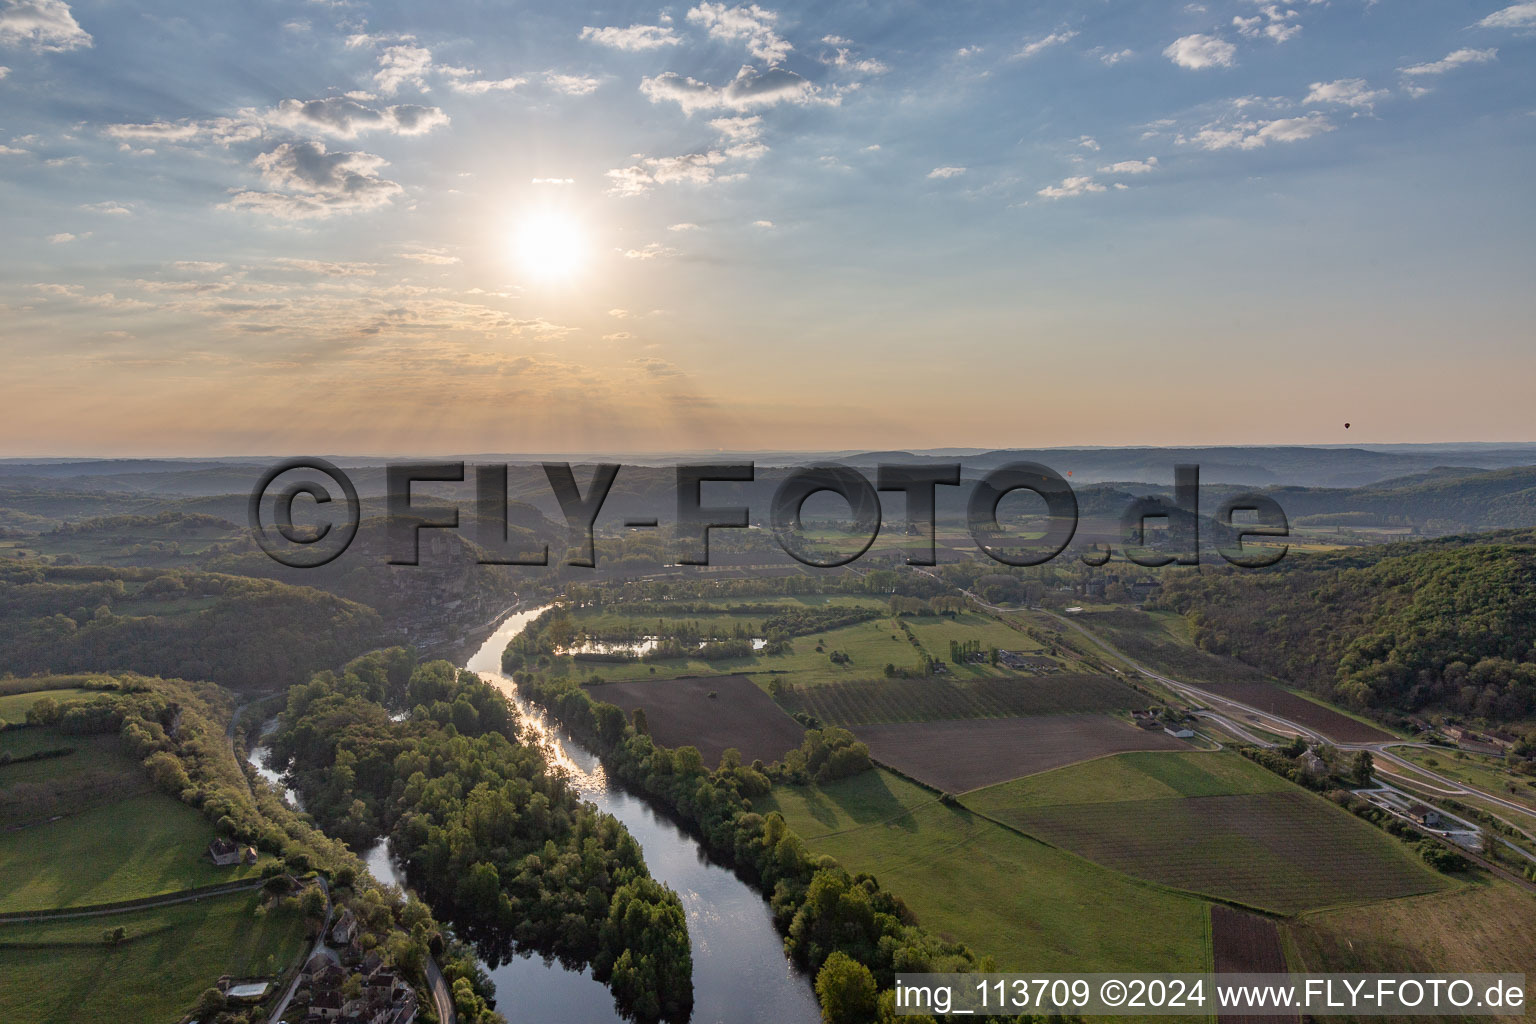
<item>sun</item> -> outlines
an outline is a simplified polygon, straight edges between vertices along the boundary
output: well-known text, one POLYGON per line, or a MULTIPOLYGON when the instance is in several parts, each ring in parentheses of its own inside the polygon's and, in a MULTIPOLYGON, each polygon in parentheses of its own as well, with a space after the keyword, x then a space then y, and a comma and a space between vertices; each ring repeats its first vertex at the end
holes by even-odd
POLYGON ((514 228, 514 253, 523 271, 536 280, 546 283, 570 282, 579 274, 587 262, 588 249, 582 224, 568 212, 552 209, 529 211, 519 219, 514 228))

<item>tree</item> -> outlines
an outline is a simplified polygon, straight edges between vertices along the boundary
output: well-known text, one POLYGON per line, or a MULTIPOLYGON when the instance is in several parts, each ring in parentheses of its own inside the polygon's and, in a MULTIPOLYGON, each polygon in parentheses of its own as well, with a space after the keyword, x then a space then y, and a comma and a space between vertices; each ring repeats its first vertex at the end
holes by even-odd
POLYGON ((301 907, 306 918, 317 919, 322 918, 325 912, 326 904, 326 896, 317 884, 306 889, 301 899, 301 907))
POLYGON ((104 930, 102 938, 104 943, 109 946, 114 946, 123 941, 126 937, 126 929, 122 925, 104 930))
POLYGON ((1371 785, 1374 769, 1373 755, 1367 750, 1360 750, 1350 762, 1350 778, 1355 784, 1363 787, 1371 785))
POLYGON ((193 1014, 202 1019, 210 1018, 223 1011, 227 1005, 226 998, 219 989, 211 987, 204 990, 194 1005, 193 1014))
POLYGON ((878 1007, 878 989, 869 968, 839 950, 828 957, 816 977, 815 988, 822 1011, 822 1020, 828 1024, 867 1024, 874 1021, 878 1007))

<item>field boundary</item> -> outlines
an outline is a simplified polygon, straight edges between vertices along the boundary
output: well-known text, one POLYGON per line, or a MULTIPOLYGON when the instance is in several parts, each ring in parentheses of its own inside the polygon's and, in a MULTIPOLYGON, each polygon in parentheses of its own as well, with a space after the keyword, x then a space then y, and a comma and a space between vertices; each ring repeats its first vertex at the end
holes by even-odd
POLYGON ((206 897, 259 889, 267 880, 258 878, 218 883, 132 900, 89 905, 81 907, 13 911, 0 913, 0 924, 22 923, 84 917, 105 916, 163 905, 192 901, 206 897))

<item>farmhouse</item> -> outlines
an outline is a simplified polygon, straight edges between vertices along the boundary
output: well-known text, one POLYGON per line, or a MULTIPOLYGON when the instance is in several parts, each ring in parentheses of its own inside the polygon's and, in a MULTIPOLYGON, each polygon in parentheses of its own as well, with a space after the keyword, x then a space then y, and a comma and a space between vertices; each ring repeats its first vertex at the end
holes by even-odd
POLYGON ((258 856, 254 848, 247 846, 243 848, 225 837, 217 837, 208 844, 207 852, 216 866, 231 866, 241 863, 256 864, 258 856))
POLYGON ((1442 823, 1441 815, 1437 810, 1422 803, 1417 803, 1409 808, 1409 815, 1414 820, 1427 827, 1434 828, 1440 827, 1442 823))
POLYGON ((1195 733, 1187 727, 1182 725, 1169 725, 1164 728, 1164 732, 1171 736, 1181 739, 1190 739, 1194 737, 1195 733))
POLYGON ((347 907, 333 925, 330 933, 333 941, 340 945, 345 945, 351 942, 358 929, 358 924, 356 918, 351 909, 347 907))

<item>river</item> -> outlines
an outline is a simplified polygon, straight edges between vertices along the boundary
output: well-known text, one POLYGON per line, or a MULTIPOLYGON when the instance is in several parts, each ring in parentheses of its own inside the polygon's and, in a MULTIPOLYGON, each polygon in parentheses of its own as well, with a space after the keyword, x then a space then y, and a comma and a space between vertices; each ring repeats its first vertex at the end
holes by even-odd
MULTIPOLYGON (((640 844, 651 875, 677 892, 685 909, 693 958, 694 1024, 813 1024, 821 1019, 810 981, 786 959, 766 901, 729 869, 710 862, 700 844, 678 826, 655 812, 645 801, 610 784, 596 755, 520 696, 513 681, 501 673, 501 651, 543 608, 511 613, 464 664, 501 690, 511 700, 552 761, 564 767, 581 796, 621 821, 640 844)), ((591 977, 590 969, 575 971, 537 957, 519 957, 495 967, 485 965, 496 986, 497 1009, 513 1024, 598 1024, 622 1022, 608 989, 591 977)), ((402 885, 401 872, 382 841, 363 853, 370 870, 378 880, 402 885)), ((251 761, 263 777, 286 790, 286 783, 268 767, 264 745, 251 750, 251 761)))

